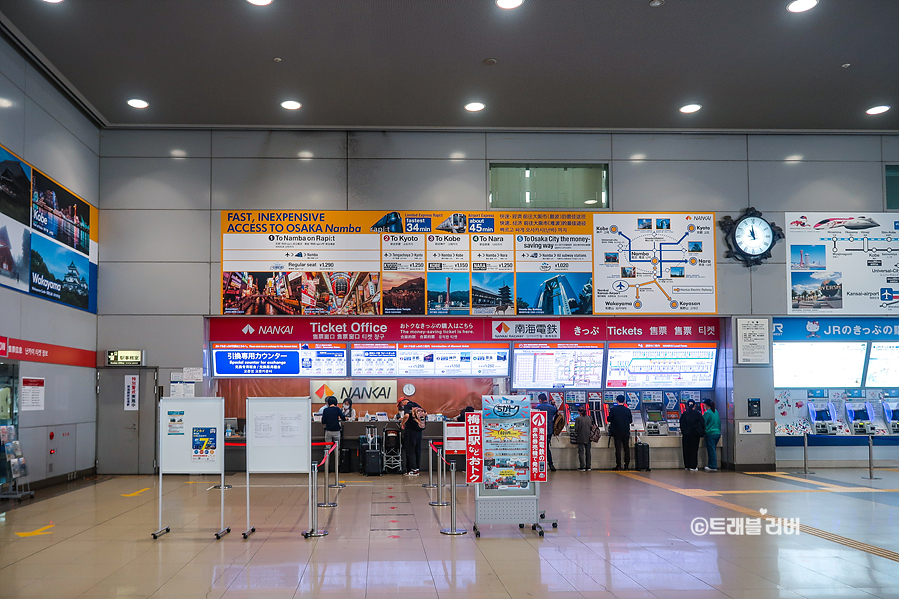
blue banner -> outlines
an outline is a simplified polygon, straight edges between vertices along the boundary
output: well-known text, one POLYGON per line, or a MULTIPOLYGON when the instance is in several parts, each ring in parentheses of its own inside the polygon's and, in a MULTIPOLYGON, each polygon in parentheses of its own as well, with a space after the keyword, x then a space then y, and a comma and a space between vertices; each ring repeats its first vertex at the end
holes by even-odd
POLYGON ((215 376, 295 376, 300 374, 300 352, 295 350, 278 350, 257 349, 253 350, 214 350, 215 376))
POLYGON ((861 317, 857 318, 840 317, 842 318, 773 318, 773 341, 780 341, 892 341, 899 340, 899 319, 892 318, 861 317))

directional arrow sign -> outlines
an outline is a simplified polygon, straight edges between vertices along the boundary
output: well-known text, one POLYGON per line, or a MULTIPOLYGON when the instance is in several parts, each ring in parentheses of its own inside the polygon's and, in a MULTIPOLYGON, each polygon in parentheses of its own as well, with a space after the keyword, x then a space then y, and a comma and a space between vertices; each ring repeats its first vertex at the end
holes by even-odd
POLYGON ((121 494, 121 496, 126 497, 133 497, 137 496, 146 491, 150 489, 151 488, 145 488, 136 492, 128 494, 121 494))
POLYGON ((47 526, 40 528, 30 532, 19 532, 14 534, 20 537, 29 537, 43 535, 54 534, 51 532, 44 532, 48 529, 56 526, 51 524, 47 526))
POLYGON ((251 334, 255 332, 255 328, 248 324, 241 331, 245 334, 251 334))

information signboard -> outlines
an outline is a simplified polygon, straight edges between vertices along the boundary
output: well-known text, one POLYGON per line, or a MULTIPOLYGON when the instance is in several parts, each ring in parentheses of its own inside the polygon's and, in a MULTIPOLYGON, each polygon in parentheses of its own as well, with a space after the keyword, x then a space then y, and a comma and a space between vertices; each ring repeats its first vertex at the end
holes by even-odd
POLYGON ((512 386, 516 389, 540 389, 557 387, 572 388, 602 388, 604 344, 600 343, 514 343, 514 365, 512 386))
POLYGON ((316 343, 261 344, 257 343, 212 343, 214 377, 273 377, 296 376, 306 377, 319 376, 346 376, 346 367, 347 357, 346 344, 316 343))
POLYGON ((506 377, 509 373, 509 345, 505 343, 387 343, 367 344, 351 344, 351 376, 383 377, 464 377, 468 376, 485 377, 506 377))
POLYGON ((664 389, 668 388, 711 389, 714 383, 717 349, 717 343, 610 343, 609 350, 606 383, 608 388, 664 389))

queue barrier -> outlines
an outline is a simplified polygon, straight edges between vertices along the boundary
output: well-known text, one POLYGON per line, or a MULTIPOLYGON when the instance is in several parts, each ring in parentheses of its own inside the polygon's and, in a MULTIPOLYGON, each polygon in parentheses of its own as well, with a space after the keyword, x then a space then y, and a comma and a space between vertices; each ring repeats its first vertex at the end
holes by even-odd
POLYGON ((443 456, 443 449, 435 447, 438 444, 442 445, 442 443, 429 442, 430 449, 439 457, 438 468, 437 499, 428 503, 429 505, 437 507, 442 507, 450 505, 450 503, 444 500, 443 494, 445 466, 448 463, 443 456))
MULTIPOLYGON (((326 483, 323 485, 325 489, 325 503, 330 503, 328 495, 327 474, 327 463, 330 456, 337 447, 337 443, 314 443, 311 445, 331 445, 320 462, 312 461, 309 476, 309 529, 301 534, 307 539, 327 536, 330 533, 326 530, 318 529, 318 507, 324 505, 321 503, 317 503, 318 495, 318 468, 324 464, 326 468, 326 483)), ((337 506, 335 503, 327 507, 337 506)))

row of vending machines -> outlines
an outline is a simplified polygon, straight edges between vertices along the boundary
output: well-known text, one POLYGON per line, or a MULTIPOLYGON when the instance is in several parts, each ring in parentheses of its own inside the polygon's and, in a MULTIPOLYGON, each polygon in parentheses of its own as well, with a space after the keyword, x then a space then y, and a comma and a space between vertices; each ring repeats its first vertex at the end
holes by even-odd
POLYGON ((794 436, 807 434, 826 435, 899 435, 899 389, 780 389, 775 391, 775 408, 776 434, 780 436, 794 436))
POLYGON ((883 418, 881 422, 874 403, 867 401, 842 401, 842 411, 845 415, 845 420, 840 418, 841 414, 836 405, 833 401, 808 401, 808 408, 810 428, 813 434, 830 435, 838 435, 845 426, 851 434, 862 435, 876 435, 882 431, 888 434, 899 435, 899 401, 880 400, 883 418), (877 426, 882 422, 883 427, 877 426))
MULTIPOLYGON (((686 409, 688 401, 694 400, 704 414, 706 406, 700 402, 707 398, 714 398, 714 392, 702 390, 610 390, 591 391, 568 391, 550 390, 544 391, 564 413, 569 432, 574 431, 574 423, 582 406, 605 433, 607 429, 609 410, 619 395, 623 395, 633 416, 632 432, 649 436, 680 435, 680 417, 686 409)), ((542 391, 530 392, 532 405, 538 404, 537 397, 542 391)))

